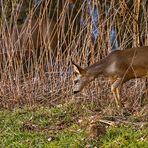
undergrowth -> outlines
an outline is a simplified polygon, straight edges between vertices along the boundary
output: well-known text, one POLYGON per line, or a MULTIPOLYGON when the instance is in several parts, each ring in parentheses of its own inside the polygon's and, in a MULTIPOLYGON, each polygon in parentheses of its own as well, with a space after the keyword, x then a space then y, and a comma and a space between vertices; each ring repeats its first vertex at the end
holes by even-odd
POLYGON ((129 147, 134 148, 143 147, 147 147, 148 143, 148 129, 145 127, 138 128, 128 125, 121 124, 117 126, 106 126, 106 130, 98 136, 91 138, 90 137, 87 129, 90 124, 89 120, 93 114, 87 112, 85 107, 83 108, 79 105, 76 106, 74 103, 69 103, 65 105, 61 105, 52 108, 40 106, 28 107, 19 108, 11 110, 4 110, 0 111, 0 130, 1 128, 0 137, 0 147, 26 148, 30 147, 31 148, 39 148, 43 147, 54 148, 85 148, 83 147, 92 148, 96 147, 109 148, 129 147))

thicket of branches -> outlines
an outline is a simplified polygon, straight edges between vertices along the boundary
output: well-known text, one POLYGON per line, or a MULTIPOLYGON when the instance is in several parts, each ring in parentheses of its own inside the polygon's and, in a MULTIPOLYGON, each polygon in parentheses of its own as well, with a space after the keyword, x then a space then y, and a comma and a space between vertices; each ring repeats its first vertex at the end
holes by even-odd
MULTIPOLYGON (((148 2, 145 0, 94 0, 46 0, 39 1, 21 0, 15 0, 9 1, 5 0, 1 0, 0 7, 1 11, 0 24, 0 33, 1 37, 0 44, 0 90, 0 101, 1 107, 9 107, 17 105, 28 104, 32 105, 36 103, 43 103, 51 105, 55 105, 67 100, 71 99, 72 81, 72 68, 70 62, 71 58, 79 64, 86 66, 99 60, 105 57, 112 49, 119 48, 122 50, 128 47, 141 46, 148 45, 148 2), (34 42, 32 38, 33 31, 38 28, 38 24, 42 24, 43 21, 47 19, 55 23, 54 27, 52 29, 53 33, 47 32, 51 35, 47 42, 42 41, 41 47, 34 46, 34 42), (52 42, 55 41, 54 35, 56 34, 56 41, 53 47, 49 49, 48 41, 52 42), (32 27, 32 23, 35 19, 36 25, 32 27), (21 31, 19 30, 19 26, 21 26, 21 31)), ((84 102, 88 100, 100 107, 104 108, 105 104, 109 104, 110 100, 112 96, 109 89, 109 83, 100 77, 99 82, 95 82, 89 87, 93 89, 86 93, 81 101, 84 102), (102 85, 101 90, 98 85, 102 85)), ((130 99, 133 106, 141 106, 140 101, 145 85, 137 80, 136 83, 130 85, 132 90, 128 96, 130 99)), ((36 38, 36 42, 40 42, 41 38, 36 38)), ((43 30, 39 28, 39 33, 43 30)))

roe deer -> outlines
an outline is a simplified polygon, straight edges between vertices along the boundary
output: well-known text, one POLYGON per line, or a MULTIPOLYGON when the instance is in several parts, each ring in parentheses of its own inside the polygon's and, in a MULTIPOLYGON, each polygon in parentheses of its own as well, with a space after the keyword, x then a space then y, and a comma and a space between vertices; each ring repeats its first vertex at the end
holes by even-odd
POLYGON ((21 63, 19 60, 22 60, 22 55, 24 56, 23 59, 23 64, 28 62, 32 58, 36 58, 38 63, 48 63, 53 64, 51 63, 55 61, 57 54, 58 35, 57 34, 57 24, 55 21, 48 19, 39 20, 35 19, 31 19, 33 20, 29 20, 26 24, 21 24, 17 26, 13 26, 12 28, 6 30, 2 35, 2 39, 3 45, 1 43, 0 52, 0 62, 3 63, 3 59, 7 59, 5 60, 8 64, 9 59, 7 57, 10 55, 14 55, 13 59, 16 61, 16 56, 18 60, 19 61, 16 62, 21 63))
POLYGON ((103 75, 111 80, 112 85, 111 86, 111 90, 113 93, 116 103, 118 107, 121 107, 120 92, 122 85, 129 80, 133 79, 134 78, 140 78, 148 76, 148 46, 145 46, 141 47, 131 48, 124 50, 119 50, 111 52, 107 57, 100 61, 90 66, 83 69, 72 61, 72 63, 74 66, 74 70, 76 74, 76 76, 74 80, 74 85, 73 92, 76 93, 80 92, 88 83, 92 81, 100 75, 103 75))

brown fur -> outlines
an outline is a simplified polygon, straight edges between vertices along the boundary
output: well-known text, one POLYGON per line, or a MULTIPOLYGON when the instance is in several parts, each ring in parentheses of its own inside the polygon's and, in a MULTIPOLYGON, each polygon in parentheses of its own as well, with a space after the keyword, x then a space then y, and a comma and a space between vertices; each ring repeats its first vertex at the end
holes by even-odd
POLYGON ((26 68, 29 61, 35 60, 32 58, 36 58, 36 61, 40 64, 44 64, 45 67, 46 65, 47 64, 52 65, 56 58, 57 54, 58 35, 57 34, 57 25, 55 21, 46 19, 42 20, 39 21, 34 19, 35 20, 31 20, 26 23, 17 26, 13 26, 9 31, 7 29, 5 32, 5 38, 1 41, 0 61, 3 66, 3 63, 9 63, 10 59, 11 56, 11 60, 18 63, 22 63, 22 61, 26 68))

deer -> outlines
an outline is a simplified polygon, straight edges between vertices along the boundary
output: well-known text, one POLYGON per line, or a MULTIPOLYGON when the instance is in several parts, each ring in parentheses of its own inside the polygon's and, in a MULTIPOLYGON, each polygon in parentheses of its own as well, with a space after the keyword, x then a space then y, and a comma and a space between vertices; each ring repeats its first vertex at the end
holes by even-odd
POLYGON ((11 28, 7 28, 7 30, 1 35, 3 36, 1 40, 2 43, 3 41, 3 46, 1 42, 0 49, 0 60, 2 64, 5 61, 7 64, 9 60, 8 56, 12 54, 11 58, 12 56, 15 62, 18 58, 18 61, 16 62, 20 63, 20 60, 23 60, 23 65, 27 65, 25 67, 29 66, 25 63, 27 63, 32 60, 34 60, 33 58, 35 57, 38 63, 42 63, 46 64, 53 65, 57 56, 58 35, 57 32, 57 22, 53 20, 46 18, 45 20, 45 18, 41 20, 37 19, 31 19, 21 24, 12 26, 11 28), (23 57, 21 57, 22 55, 23 53, 23 57))
POLYGON ((132 79, 139 78, 147 77, 148 75, 148 46, 140 46, 142 47, 127 48, 129 49, 121 50, 117 50, 113 51, 107 56, 103 59, 85 68, 83 68, 77 64, 73 61, 72 60, 72 64, 74 69, 75 76, 73 82, 74 82, 73 89, 73 93, 76 94, 81 91, 82 91, 84 87, 92 81, 99 77, 101 74, 105 77, 110 78, 109 79, 111 83, 111 90, 113 94, 115 101, 116 104, 118 108, 122 108, 121 97, 120 99, 121 89, 123 85, 123 84, 132 79))

